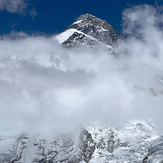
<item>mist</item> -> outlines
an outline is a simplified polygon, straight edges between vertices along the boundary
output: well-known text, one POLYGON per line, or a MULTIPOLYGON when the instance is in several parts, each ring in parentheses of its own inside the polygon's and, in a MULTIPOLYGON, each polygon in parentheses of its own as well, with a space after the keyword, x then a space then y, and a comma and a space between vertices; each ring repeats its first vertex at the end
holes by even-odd
POLYGON ((81 125, 86 125, 93 121, 99 121, 117 126, 121 126, 127 121, 139 120, 146 121, 151 118, 155 123, 156 129, 159 133, 163 132, 162 124, 163 106, 163 48, 162 25, 163 21, 162 17, 161 8, 157 8, 147 5, 143 5, 127 9, 122 13, 123 17, 123 33, 126 38, 126 40, 118 45, 115 49, 119 52, 119 57, 115 57, 102 49, 97 50, 80 48, 76 49, 66 49, 53 40, 43 36, 28 36, 25 32, 13 33, 1 37, 0 42, 0 123, 0 128, 1 134, 36 133, 49 133, 68 132, 81 125))

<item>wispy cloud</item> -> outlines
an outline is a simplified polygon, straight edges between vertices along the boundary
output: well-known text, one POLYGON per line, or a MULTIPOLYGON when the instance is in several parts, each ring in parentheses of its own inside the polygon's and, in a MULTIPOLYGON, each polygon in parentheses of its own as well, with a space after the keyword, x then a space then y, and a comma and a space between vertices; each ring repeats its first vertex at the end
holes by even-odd
POLYGON ((38 16, 38 14, 35 9, 31 9, 33 10, 30 10, 29 14, 33 19, 37 14, 38 16))
POLYGON ((158 6, 158 3, 162 0, 155 0, 155 5, 158 6))
POLYGON ((26 0, 0 0, 0 10, 6 10, 11 13, 14 13, 26 15, 28 12, 30 16, 31 14, 31 17, 35 17, 37 15, 37 11, 36 13, 35 9, 28 9, 29 4, 24 1, 26 0))

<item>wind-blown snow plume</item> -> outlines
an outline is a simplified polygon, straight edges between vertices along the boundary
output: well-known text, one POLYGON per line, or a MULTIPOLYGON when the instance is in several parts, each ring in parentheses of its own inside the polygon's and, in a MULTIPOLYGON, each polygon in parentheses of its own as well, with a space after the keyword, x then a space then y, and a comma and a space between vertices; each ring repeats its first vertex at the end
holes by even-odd
POLYGON ((0 42, 0 99, 0 132, 5 134, 21 132, 37 132, 54 133, 62 131, 66 132, 80 125, 86 124, 90 121, 94 121, 98 120, 119 125, 124 121, 135 120, 145 120, 149 118, 154 119, 160 132, 161 129, 163 110, 163 87, 162 83, 163 71, 162 62, 163 64, 162 31, 160 30, 161 16, 156 8, 145 5, 127 9, 123 14, 124 33, 129 35, 125 43, 122 43, 117 49, 121 55, 117 58, 115 58, 107 52, 101 49, 97 50, 80 49, 76 50, 68 50, 64 49, 58 44, 52 40, 42 37, 30 37, 21 33, 21 38, 10 40, 8 36, 3 38, 0 42), (140 27, 135 29, 135 24, 140 27))

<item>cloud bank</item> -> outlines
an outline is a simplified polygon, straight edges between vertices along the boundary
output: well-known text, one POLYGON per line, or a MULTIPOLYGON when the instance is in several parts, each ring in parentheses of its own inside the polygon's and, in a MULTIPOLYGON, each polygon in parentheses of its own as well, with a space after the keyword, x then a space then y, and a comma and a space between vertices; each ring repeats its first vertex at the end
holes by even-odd
POLYGON ((56 42, 44 37, 31 37, 23 33, 19 33, 13 40, 10 35, 1 37, 0 44, 0 107, 0 128, 1 134, 7 134, 27 132, 37 133, 42 132, 46 133, 67 132, 79 125, 85 125, 92 121, 100 121, 120 126, 123 122, 133 120, 147 120, 151 117, 156 123, 157 131, 162 132, 163 99, 163 49, 162 45, 163 41, 161 28, 160 24, 162 24, 161 15, 156 8, 146 5, 128 9, 123 12, 123 16, 124 32, 128 37, 125 42, 120 44, 117 48, 120 55, 117 59, 102 49, 96 50, 81 49, 67 50, 63 48, 56 42))

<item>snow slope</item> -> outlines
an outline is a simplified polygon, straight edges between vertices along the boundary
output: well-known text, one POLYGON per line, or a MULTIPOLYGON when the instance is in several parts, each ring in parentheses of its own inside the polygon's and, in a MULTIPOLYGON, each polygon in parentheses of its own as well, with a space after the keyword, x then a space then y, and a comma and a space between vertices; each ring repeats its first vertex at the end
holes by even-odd
POLYGON ((65 41, 76 32, 78 33, 85 34, 75 29, 69 29, 65 31, 58 35, 54 37, 52 37, 52 41, 54 38, 56 40, 61 44, 65 41))

